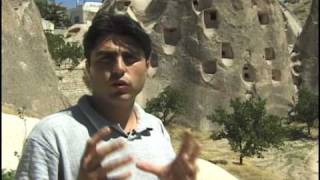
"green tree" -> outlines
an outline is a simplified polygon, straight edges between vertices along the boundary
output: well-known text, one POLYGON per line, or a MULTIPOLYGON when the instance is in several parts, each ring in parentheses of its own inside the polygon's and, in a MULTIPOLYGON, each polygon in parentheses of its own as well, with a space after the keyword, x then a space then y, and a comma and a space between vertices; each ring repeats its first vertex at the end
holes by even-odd
POLYGON ((262 152, 266 150, 271 147, 279 147, 283 144, 284 136, 284 130, 281 125, 281 118, 277 116, 273 115, 267 114, 265 108, 266 100, 264 100, 259 97, 255 97, 245 101, 241 102, 239 98, 230 101, 230 105, 234 112, 229 113, 220 107, 217 108, 214 113, 208 115, 208 119, 219 124, 223 126, 222 136, 228 140, 232 150, 240 153, 239 162, 241 166, 243 163, 243 158, 258 155, 258 157, 262 157, 262 152))
POLYGON ((50 53, 52 57, 55 61, 57 66, 61 65, 63 61, 70 59, 72 62, 72 67, 73 67, 77 66, 84 57, 83 50, 82 46, 78 45, 78 43, 75 43, 65 42, 63 38, 63 35, 58 34, 58 35, 50 33, 51 32, 45 32, 46 38, 47 38, 48 48, 50 53))
POLYGON ((71 21, 67 13, 67 8, 63 6, 60 4, 50 3, 46 0, 35 0, 35 2, 40 12, 42 18, 43 18, 54 23, 55 27, 60 28, 62 28, 67 27, 71 25, 71 21))
POLYGON ((310 92, 308 89, 303 88, 299 90, 298 95, 298 102, 294 108, 296 113, 297 113, 295 118, 292 118, 296 121, 306 123, 308 132, 308 135, 311 135, 311 130, 310 132, 311 127, 313 127, 315 120, 318 119, 319 115, 319 109, 318 111, 319 105, 319 101, 318 103, 319 98, 318 96, 310 92))
POLYGON ((15 174, 15 170, 10 170, 2 169, 2 178, 0 179, 5 180, 14 180, 15 174))
POLYGON ((147 101, 145 110, 149 113, 153 114, 163 121, 162 122, 165 126, 172 122, 175 117, 179 114, 181 114, 186 111, 185 110, 186 101, 187 97, 184 95, 178 90, 171 88, 173 87, 167 86, 158 96, 147 101))

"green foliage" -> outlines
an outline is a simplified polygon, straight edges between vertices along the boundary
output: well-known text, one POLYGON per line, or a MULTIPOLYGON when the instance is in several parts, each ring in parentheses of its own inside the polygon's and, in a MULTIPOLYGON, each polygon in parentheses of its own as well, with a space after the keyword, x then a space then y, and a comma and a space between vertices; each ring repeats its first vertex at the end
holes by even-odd
POLYGON ((318 119, 319 115, 319 110, 318 112, 319 105, 319 101, 318 103, 319 98, 318 96, 312 93, 308 90, 303 88, 304 89, 299 90, 298 95, 298 102, 295 106, 294 109, 296 113, 296 117, 292 119, 300 122, 306 123, 308 130, 308 135, 310 135, 310 128, 313 127, 315 120, 318 119))
POLYGON ((149 113, 153 114, 162 120, 163 124, 167 125, 174 120, 173 119, 179 114, 181 114, 186 111, 185 110, 186 101, 187 97, 184 95, 178 90, 171 88, 173 87, 167 86, 158 96, 152 99, 147 101, 145 110, 149 113))
POLYGON ((72 67, 73 67, 77 66, 80 62, 80 60, 84 58, 82 46, 78 45, 78 43, 75 43, 65 42, 63 38, 63 35, 56 35, 49 32, 45 32, 47 39, 49 51, 52 57, 55 61, 57 66, 60 66, 62 62, 68 59, 72 60, 72 67))
POLYGON ((15 170, 8 170, 2 169, 2 178, 0 179, 5 180, 14 180, 15 174, 16 173, 15 170))
POLYGON ((227 138, 231 147, 233 151, 240 153, 240 164, 242 164, 242 159, 245 157, 249 157, 255 155, 262 157, 262 152, 266 150, 271 147, 279 147, 283 144, 284 136, 284 130, 281 126, 281 118, 277 116, 267 114, 265 109, 266 101, 259 97, 255 97, 257 98, 252 98, 243 102, 241 102, 239 98, 230 101, 230 105, 234 112, 229 113, 220 107, 216 109, 214 113, 210 114, 208 117, 212 122, 216 122, 221 125, 223 125, 224 129, 222 133, 223 137, 227 138))
POLYGON ((43 18, 54 23, 55 27, 60 28, 67 27, 71 25, 71 22, 69 17, 67 14, 67 8, 61 5, 61 4, 50 3, 49 4, 47 0, 35 0, 35 2, 40 12, 42 18, 43 18))

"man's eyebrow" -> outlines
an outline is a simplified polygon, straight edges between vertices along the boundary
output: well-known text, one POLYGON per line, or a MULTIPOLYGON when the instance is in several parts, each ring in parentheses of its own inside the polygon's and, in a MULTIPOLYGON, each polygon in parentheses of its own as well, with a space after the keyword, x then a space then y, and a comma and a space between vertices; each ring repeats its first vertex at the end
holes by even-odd
POLYGON ((118 53, 114 51, 102 50, 100 52, 99 50, 96 54, 96 56, 102 56, 111 55, 115 55, 118 53))

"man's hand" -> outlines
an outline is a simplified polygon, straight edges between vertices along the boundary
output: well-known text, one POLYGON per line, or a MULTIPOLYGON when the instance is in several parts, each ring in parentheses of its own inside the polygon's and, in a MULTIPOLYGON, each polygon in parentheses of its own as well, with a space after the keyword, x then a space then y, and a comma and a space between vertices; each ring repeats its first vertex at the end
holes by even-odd
POLYGON ((137 167, 144 171, 149 172, 156 175, 162 180, 195 180, 197 172, 197 167, 195 161, 200 151, 200 147, 199 143, 194 140, 189 132, 186 132, 184 136, 183 143, 178 154, 176 158, 173 162, 168 165, 164 166, 160 166, 147 162, 139 162, 137 163, 137 167))
MULTIPOLYGON (((116 151, 121 150, 124 146, 124 142, 120 141, 112 143, 109 145, 97 150, 97 144, 102 141, 104 137, 111 134, 111 129, 106 127, 101 129, 88 140, 85 152, 82 158, 80 170, 78 180, 105 180, 107 179, 106 175, 113 170, 122 166, 125 166, 133 161, 132 157, 128 156, 118 161, 115 161, 106 165, 103 168, 101 165, 101 161, 107 156, 116 151)), ((131 172, 127 172, 112 179, 127 179, 131 176, 131 172)))

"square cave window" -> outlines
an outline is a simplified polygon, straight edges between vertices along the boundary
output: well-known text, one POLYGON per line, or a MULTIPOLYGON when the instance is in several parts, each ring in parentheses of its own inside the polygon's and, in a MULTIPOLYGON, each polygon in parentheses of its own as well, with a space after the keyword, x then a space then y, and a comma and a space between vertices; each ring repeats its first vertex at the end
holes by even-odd
POLYGON ((273 48, 271 47, 267 47, 269 48, 265 48, 265 59, 268 60, 274 60, 275 58, 275 52, 273 48))
POLYGON ((252 5, 255 6, 257 5, 257 0, 251 0, 252 5))
POLYGON ((294 64, 293 69, 296 73, 301 73, 303 68, 302 67, 301 65, 295 65, 294 64))
POLYGON ((256 76, 254 67, 253 66, 249 64, 245 64, 243 67, 242 71, 243 73, 243 77, 244 81, 249 82, 254 82, 256 80, 256 76))
POLYGON ((180 31, 176 28, 164 28, 164 32, 163 33, 164 37, 164 41, 166 44, 176 46, 180 39, 180 31))
POLYGON ((219 21, 218 20, 218 14, 217 10, 213 9, 207 9, 209 10, 204 10, 204 23, 206 28, 218 28, 219 21))
POLYGON ((301 76, 296 76, 292 75, 293 83, 294 84, 297 86, 300 86, 302 84, 302 80, 301 76))
POLYGON ((272 72, 272 80, 277 81, 281 81, 281 71, 277 69, 273 69, 272 72))
POLYGON ((217 70, 217 66, 216 61, 206 61, 202 63, 202 68, 204 73, 209 74, 215 74, 217 70))
POLYGON ((266 25, 270 23, 270 18, 268 13, 267 12, 259 11, 258 12, 258 19, 260 24, 262 25, 266 25))
POLYGON ((224 58, 233 59, 234 57, 233 50, 230 43, 224 42, 223 44, 222 42, 221 53, 222 58, 224 58))
POLYGON ((192 0, 194 9, 198 11, 199 11, 199 0, 192 0))
POLYGON ((131 1, 125 1, 123 2, 125 7, 128 7, 131 3, 131 1))

